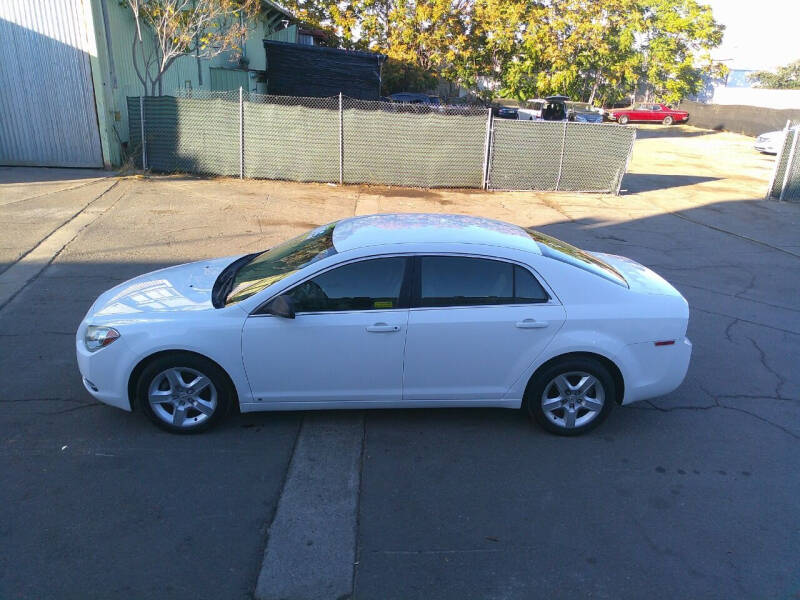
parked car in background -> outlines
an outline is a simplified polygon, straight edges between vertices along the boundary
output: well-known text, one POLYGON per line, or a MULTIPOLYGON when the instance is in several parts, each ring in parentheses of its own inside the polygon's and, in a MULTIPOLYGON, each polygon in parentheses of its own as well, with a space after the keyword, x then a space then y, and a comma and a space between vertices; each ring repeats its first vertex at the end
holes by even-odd
POLYGON ((616 404, 627 404, 670 393, 684 380, 692 349, 686 333, 690 307, 678 291, 649 268, 621 256, 584 251, 542 233, 503 222, 462 215, 424 214, 382 214, 350 218, 324 225, 262 252, 179 265, 139 276, 101 294, 79 325, 75 341, 79 367, 87 391, 99 401, 127 410, 141 410, 158 426, 178 434, 200 431, 220 421, 232 407, 250 411, 388 408, 485 407, 523 408, 549 432, 575 436, 601 423, 616 404))
POLYGON ((541 115, 541 119, 547 121, 563 121, 568 119, 568 110, 566 104, 567 101, 569 101, 569 97, 561 95, 556 95, 545 98, 546 103, 542 108, 541 115))
POLYGON ((689 118, 689 112, 672 109, 664 104, 658 103, 639 103, 630 108, 618 110, 613 110, 608 113, 609 120, 615 121, 623 125, 629 122, 660 122, 666 125, 671 125, 675 123, 685 123, 689 118))
POLYGON ((493 117, 497 118, 506 119, 518 119, 518 113, 519 109, 517 107, 499 106, 493 106, 492 111, 493 117))
POLYGON ((520 107, 518 113, 518 118, 521 120, 536 120, 541 118, 542 111, 547 102, 545 99, 530 99, 525 102, 525 106, 520 107))
POLYGON ((758 136, 754 145, 754 148, 761 153, 770 154, 777 154, 784 142, 785 134, 785 130, 778 130, 765 133, 758 136))
POLYGON ((406 92, 393 93, 388 97, 390 101, 400 103, 415 104, 440 105, 440 100, 438 96, 430 96, 424 93, 406 92))
POLYGON ((626 109, 631 106, 631 102, 617 102, 613 103, 607 103, 592 110, 595 110, 605 118, 607 118, 610 113, 617 109, 626 109))
POLYGON ((569 115, 569 120, 577 122, 600 123, 604 122, 603 121, 603 116, 599 112, 593 111, 571 111, 569 115))

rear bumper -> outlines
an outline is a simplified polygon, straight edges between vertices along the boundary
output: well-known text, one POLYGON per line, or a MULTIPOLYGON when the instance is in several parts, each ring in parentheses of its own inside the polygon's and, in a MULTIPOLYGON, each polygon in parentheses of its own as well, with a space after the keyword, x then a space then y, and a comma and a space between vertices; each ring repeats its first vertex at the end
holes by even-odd
POLYGON ((625 393, 622 404, 627 404, 668 394, 678 388, 685 378, 691 358, 692 345, 688 338, 684 338, 669 346, 657 346, 652 342, 633 344, 628 347, 632 361, 626 374, 625 393))

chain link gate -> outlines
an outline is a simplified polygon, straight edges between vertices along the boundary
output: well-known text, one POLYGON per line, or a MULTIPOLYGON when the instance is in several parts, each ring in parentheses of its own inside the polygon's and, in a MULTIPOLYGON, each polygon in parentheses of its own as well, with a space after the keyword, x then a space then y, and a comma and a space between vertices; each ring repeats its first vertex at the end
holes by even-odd
POLYGON ((800 121, 787 121, 784 131, 783 143, 777 154, 775 165, 767 193, 766 198, 794 202, 800 202, 800 121))
POLYGON ((574 191, 582 192, 618 193, 631 156, 636 135, 635 128, 616 125, 575 122, 522 121, 516 120, 492 119, 490 125, 487 189, 498 190, 574 191))

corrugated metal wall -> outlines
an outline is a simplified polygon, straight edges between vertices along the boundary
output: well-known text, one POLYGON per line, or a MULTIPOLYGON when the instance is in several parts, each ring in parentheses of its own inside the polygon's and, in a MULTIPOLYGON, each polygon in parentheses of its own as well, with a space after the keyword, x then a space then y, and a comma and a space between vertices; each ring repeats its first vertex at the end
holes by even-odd
POLYGON ((96 53, 94 39, 90 35, 85 4, 80 0, 1 0, 0 5, 0 164, 11 165, 87 167, 103 167, 89 56, 96 53))
POLYGON ((244 91, 249 91, 249 76, 247 70, 219 68, 213 67, 210 70, 210 83, 211 91, 217 91, 238 90, 241 86, 244 91))

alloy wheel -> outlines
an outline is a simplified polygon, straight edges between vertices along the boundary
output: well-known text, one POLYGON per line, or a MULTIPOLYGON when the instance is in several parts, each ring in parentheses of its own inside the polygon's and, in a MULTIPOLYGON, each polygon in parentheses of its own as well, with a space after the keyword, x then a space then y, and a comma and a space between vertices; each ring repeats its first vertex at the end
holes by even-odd
POLYGON ((581 371, 572 371, 559 374, 552 379, 545 385, 541 399, 541 405, 544 415, 550 422, 558 427, 566 429, 572 429, 584 426, 596 419, 601 412, 605 404, 605 391, 602 384, 598 378, 589 373, 581 371))
POLYGON ((217 390, 210 378, 196 369, 185 367, 172 367, 161 372, 152 379, 148 389, 148 401, 153 413, 163 422, 178 428, 189 429, 207 421, 216 411, 218 404, 217 390))

